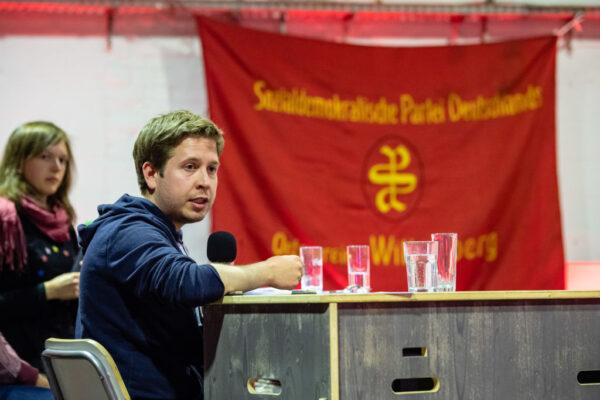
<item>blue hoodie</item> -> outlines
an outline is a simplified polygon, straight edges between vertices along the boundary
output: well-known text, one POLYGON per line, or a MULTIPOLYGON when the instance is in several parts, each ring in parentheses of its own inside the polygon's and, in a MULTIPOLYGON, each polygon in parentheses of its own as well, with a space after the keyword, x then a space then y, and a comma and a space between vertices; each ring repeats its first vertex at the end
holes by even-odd
POLYGON ((127 388, 133 399, 202 399, 201 375, 202 371, 202 333, 194 312, 195 307, 215 301, 223 296, 224 286, 216 270, 211 265, 199 265, 181 251, 183 245, 181 234, 156 205, 145 199, 124 195, 115 204, 98 206, 99 216, 91 225, 78 227, 84 257, 80 280, 80 296, 75 337, 94 339, 104 345, 115 360, 127 388))

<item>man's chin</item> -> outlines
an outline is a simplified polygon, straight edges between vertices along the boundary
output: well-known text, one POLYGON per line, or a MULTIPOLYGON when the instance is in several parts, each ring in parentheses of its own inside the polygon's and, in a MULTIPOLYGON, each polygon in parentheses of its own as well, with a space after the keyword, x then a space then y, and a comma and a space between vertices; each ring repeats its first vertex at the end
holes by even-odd
POLYGON ((184 218, 186 221, 185 223, 193 223, 202 221, 206 216, 208 213, 208 211, 205 211, 201 212, 196 212, 190 213, 185 215, 184 218))

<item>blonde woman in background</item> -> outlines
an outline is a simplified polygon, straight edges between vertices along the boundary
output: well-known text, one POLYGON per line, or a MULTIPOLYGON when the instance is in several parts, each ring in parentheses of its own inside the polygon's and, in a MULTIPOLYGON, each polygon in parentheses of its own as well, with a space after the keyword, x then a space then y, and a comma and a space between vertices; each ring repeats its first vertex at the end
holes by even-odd
POLYGON ((69 139, 64 131, 50 122, 39 121, 26 123, 17 128, 8 139, 0 166, 0 330, 10 344, 23 359, 37 369, 41 369, 40 355, 44 348, 44 341, 49 337, 72 338, 79 293, 79 272, 73 272, 79 249, 73 227, 74 211, 68 197, 72 178, 73 162, 69 139))

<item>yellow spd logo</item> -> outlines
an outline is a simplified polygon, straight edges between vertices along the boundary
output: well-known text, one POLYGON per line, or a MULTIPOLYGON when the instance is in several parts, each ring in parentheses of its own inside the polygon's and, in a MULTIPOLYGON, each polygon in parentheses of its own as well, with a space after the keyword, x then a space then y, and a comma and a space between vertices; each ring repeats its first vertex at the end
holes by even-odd
POLYGON ((395 136, 388 136, 379 140, 367 153, 362 172, 362 185, 366 200, 375 213, 383 217, 396 220, 405 218, 416 206, 420 198, 422 173, 422 166, 421 161, 414 147, 401 137, 395 136))

